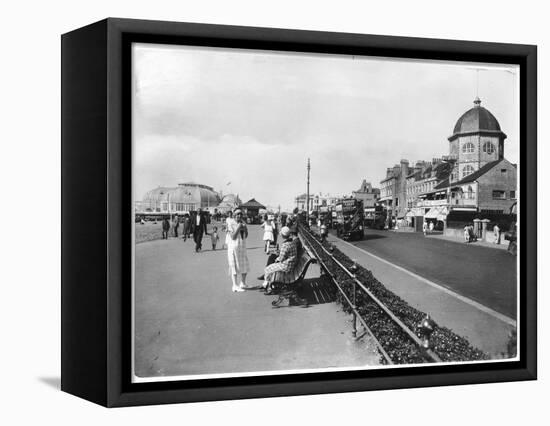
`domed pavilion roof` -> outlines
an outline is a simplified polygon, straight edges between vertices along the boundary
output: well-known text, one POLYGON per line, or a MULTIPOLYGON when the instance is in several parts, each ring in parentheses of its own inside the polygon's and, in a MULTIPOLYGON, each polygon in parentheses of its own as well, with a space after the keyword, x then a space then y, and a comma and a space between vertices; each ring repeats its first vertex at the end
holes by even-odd
POLYGON ((158 202, 170 200, 171 203, 195 204, 199 206, 215 206, 220 202, 219 195, 209 186, 190 182, 180 184, 176 187, 159 187, 149 191, 143 196, 143 202, 158 202))
POLYGON ((480 105, 481 101, 477 96, 474 102, 474 107, 465 112, 458 120, 455 125, 453 132, 453 135, 448 138, 451 141, 462 135, 476 134, 477 133, 490 134, 499 135, 506 139, 506 135, 502 132, 498 121, 490 111, 480 105))

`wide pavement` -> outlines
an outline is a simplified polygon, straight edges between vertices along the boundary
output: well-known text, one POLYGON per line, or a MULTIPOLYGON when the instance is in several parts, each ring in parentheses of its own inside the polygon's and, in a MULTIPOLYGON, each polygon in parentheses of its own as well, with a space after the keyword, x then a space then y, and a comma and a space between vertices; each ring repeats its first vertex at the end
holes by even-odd
MULTIPOLYGON (((286 370, 367 366, 379 364, 379 356, 366 338, 356 341, 352 340, 350 317, 342 312, 326 291, 317 266, 311 267, 306 277, 304 295, 309 301, 310 307, 290 306, 274 308, 270 305, 276 296, 266 296, 258 289, 237 293, 232 293, 225 250, 211 251, 209 236, 204 236, 202 253, 194 253, 194 242, 175 239, 150 241, 137 244, 135 248, 135 374, 141 378, 165 376, 189 376, 201 374, 240 373, 264 371, 268 372, 286 370)), ((266 260, 261 239, 261 228, 251 225, 247 251, 252 268, 248 281, 249 285, 259 285, 256 277, 262 273, 266 260)))

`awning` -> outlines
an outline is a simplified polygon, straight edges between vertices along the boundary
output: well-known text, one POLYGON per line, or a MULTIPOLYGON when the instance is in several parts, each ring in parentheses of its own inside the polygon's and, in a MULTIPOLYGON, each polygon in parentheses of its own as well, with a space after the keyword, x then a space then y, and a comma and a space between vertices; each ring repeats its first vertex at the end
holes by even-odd
POLYGON ((448 210, 447 207, 439 207, 439 213, 437 216, 437 220, 440 221, 445 221, 448 214, 448 210))
POLYGON ((445 220, 447 215, 448 215, 448 211, 447 207, 443 206, 437 206, 439 207, 434 207, 429 210, 425 215, 424 217, 428 219, 436 219, 440 221, 444 221, 445 220))
POLYGON ((414 217, 415 215, 413 211, 412 210, 408 212, 407 212, 405 216, 406 217, 414 217))
POLYGON ((462 211, 477 212, 477 208, 475 207, 453 207, 452 210, 455 211, 462 211))
POLYGON ((439 211, 439 209, 435 207, 431 208, 424 216, 425 219, 436 219, 438 215, 439 211))

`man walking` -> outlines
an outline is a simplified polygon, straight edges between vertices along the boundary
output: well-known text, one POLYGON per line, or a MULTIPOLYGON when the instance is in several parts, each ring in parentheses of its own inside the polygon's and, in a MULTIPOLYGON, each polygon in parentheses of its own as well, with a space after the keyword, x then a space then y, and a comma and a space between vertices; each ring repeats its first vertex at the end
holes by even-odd
POLYGON ((202 250, 202 238, 204 234, 208 235, 207 230, 206 218, 202 214, 201 208, 198 208, 196 215, 192 223, 192 228, 193 236, 195 244, 195 251, 198 252, 202 250))
POLYGON ((168 218, 164 218, 162 221, 162 239, 168 239, 168 234, 170 227, 170 223, 168 218))
POLYGON ((174 238, 178 238, 179 219, 179 218, 176 212, 173 221, 174 238))

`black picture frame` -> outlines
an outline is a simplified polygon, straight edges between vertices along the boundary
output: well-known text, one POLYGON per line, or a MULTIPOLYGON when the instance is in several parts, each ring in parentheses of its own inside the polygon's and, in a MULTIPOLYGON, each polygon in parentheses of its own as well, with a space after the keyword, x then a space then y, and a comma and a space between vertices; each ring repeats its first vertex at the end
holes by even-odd
POLYGON ((62 35, 62 50, 62 368, 61 389, 107 407, 373 390, 528 380, 537 378, 537 277, 537 181, 537 46, 526 45, 397 37, 199 24, 110 18, 62 35), (130 332, 131 230, 128 225, 131 214, 130 71, 130 47, 132 42, 140 42, 304 52, 347 54, 386 57, 518 64, 520 68, 520 189, 522 196, 520 207, 520 270, 519 361, 391 369, 280 375, 146 383, 130 383, 130 332))

